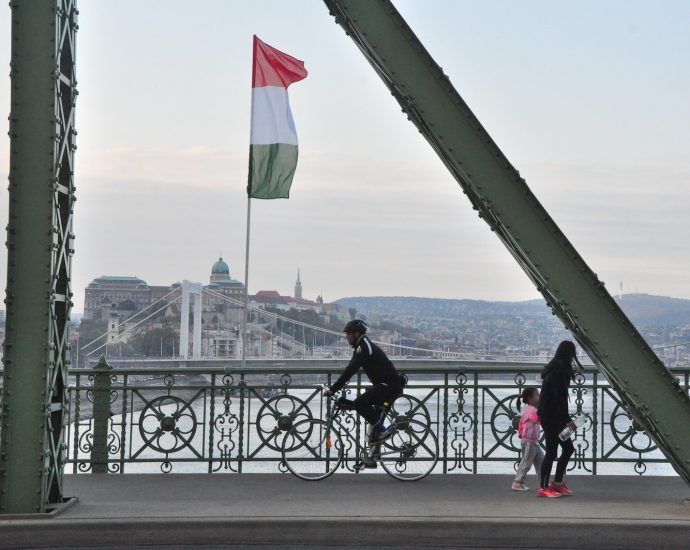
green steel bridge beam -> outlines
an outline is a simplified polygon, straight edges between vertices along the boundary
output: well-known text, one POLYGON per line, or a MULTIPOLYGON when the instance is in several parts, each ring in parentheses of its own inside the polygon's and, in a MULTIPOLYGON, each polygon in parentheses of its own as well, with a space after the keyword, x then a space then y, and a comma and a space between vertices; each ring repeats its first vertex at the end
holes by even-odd
POLYGON ((475 209, 497 235, 544 296, 547 302, 613 386, 634 418, 650 435, 679 474, 690 484, 690 399, 618 306, 596 275, 587 265, 530 190, 525 181, 501 151, 389 0, 323 0, 335 20, 353 40, 382 79, 411 121, 424 136, 460 185, 475 209))
POLYGON ((67 403, 66 378, 70 357, 68 336, 71 305, 71 258, 73 251, 72 216, 74 199, 73 166, 76 132, 74 128, 76 89, 74 56, 77 10, 74 0, 11 0, 12 29, 9 199, 7 303, 2 422, 0 446, 0 513, 39 513, 63 501, 62 477, 65 458, 63 421, 67 421, 67 403))

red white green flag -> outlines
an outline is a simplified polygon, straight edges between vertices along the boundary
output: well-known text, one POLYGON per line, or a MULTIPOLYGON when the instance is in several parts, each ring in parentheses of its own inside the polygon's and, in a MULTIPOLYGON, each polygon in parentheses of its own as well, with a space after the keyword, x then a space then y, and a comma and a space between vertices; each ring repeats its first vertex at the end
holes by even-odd
POLYGON ((298 158, 298 144, 296 131, 289 104, 287 87, 305 78, 307 73, 303 62, 266 44, 254 35, 253 45, 252 100, 250 150, 249 161, 248 194, 250 198, 266 199, 289 198, 289 193, 298 158))

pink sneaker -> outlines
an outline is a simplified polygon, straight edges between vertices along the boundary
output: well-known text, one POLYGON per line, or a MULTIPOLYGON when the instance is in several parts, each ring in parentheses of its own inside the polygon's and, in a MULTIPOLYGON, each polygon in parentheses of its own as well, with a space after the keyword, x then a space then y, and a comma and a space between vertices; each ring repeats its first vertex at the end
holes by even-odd
POLYGON ((549 485, 548 489, 559 493, 564 496, 572 496, 573 492, 569 489, 565 483, 553 483, 549 485))
POLYGON ((555 498, 563 496, 560 492, 552 490, 550 487, 546 489, 539 488, 536 493, 538 497, 542 497, 555 498))

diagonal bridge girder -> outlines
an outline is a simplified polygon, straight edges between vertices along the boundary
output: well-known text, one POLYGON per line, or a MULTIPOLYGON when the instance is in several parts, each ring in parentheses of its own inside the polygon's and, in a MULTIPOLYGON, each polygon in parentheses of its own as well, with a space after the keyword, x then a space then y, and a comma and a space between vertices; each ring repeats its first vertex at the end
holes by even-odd
POLYGON ((648 345, 531 191, 524 180, 498 147, 390 1, 386 0, 323 0, 335 20, 353 40, 382 79, 411 121, 424 136, 457 181, 475 209, 497 235, 542 294, 551 308, 606 377, 636 421, 647 431, 679 474, 690 485, 690 439, 687 435, 687 427, 690 423, 690 398, 648 345))

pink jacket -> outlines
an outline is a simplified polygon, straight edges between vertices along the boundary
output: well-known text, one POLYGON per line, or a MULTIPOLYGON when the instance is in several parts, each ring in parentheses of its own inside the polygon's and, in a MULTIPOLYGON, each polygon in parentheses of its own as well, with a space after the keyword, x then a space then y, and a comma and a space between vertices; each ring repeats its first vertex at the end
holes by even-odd
POLYGON ((540 424, 536 408, 531 405, 526 405, 521 416, 518 427, 518 434, 521 440, 532 443, 538 442, 540 434, 540 424))

